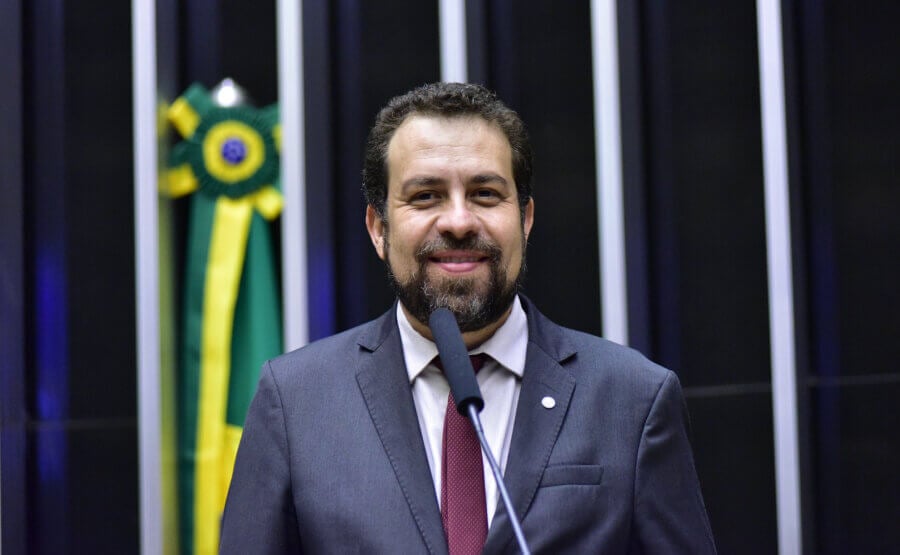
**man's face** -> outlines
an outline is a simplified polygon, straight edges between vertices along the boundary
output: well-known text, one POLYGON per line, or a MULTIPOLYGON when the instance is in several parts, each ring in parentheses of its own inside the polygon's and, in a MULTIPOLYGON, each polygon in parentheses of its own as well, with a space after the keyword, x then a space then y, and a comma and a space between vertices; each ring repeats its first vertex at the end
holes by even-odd
POLYGON ((389 144, 387 158, 389 180, 385 210, 386 222, 382 221, 370 205, 367 210, 367 227, 379 257, 386 262, 392 284, 407 311, 422 324, 426 324, 431 311, 440 306, 448 307, 456 316, 462 332, 479 330, 505 316, 516 292, 518 279, 523 268, 525 244, 533 222, 533 201, 529 200, 522 220, 512 168, 512 153, 507 139, 499 128, 476 116, 452 117, 415 115, 408 118, 396 131, 389 144))

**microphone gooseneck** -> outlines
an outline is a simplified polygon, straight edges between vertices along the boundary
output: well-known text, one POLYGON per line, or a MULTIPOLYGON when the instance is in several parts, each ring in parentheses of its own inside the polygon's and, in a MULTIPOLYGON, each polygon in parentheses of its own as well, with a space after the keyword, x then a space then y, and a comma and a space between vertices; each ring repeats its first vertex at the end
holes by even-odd
POLYGON ((438 351, 444 373, 448 381, 459 413, 469 417, 474 428, 482 449, 488 461, 520 549, 522 555, 530 555, 530 550, 524 536, 519 519, 514 509, 502 476, 499 466, 488 445, 478 413, 483 409, 484 403, 469 356, 456 320, 451 311, 445 308, 438 308, 430 315, 429 324, 438 351))
POLYGON ((519 518, 515 512, 507 489, 505 486, 499 466, 495 458, 491 453, 486 439, 478 413, 474 406, 469 406, 468 409, 470 419, 474 427, 483 451, 485 452, 505 508, 519 546, 522 555, 530 555, 530 549, 524 536, 519 518))

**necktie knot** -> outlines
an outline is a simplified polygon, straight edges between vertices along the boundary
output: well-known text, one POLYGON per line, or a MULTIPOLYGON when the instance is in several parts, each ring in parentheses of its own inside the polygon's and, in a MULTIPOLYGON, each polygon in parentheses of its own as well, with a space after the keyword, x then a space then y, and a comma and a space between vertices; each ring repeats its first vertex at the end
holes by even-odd
MULTIPOLYGON (((480 353, 478 354, 471 355, 469 356, 474 372, 477 374, 490 357, 484 353, 480 353)), ((433 364, 443 372, 443 366, 441 362, 439 357, 435 357, 433 364)))
POLYGON ((475 373, 478 373, 486 362, 489 356, 483 353, 478 353, 480 354, 470 355, 470 360, 473 367, 475 373))

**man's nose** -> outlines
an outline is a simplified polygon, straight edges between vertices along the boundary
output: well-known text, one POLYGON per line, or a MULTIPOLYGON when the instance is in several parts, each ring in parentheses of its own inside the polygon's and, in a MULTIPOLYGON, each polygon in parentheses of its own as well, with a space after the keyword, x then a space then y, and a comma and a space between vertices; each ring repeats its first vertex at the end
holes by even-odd
POLYGON ((437 222, 437 231, 442 234, 449 234, 458 238, 463 238, 473 234, 477 234, 480 223, 478 217, 472 210, 473 208, 464 195, 455 195, 448 198, 437 222))

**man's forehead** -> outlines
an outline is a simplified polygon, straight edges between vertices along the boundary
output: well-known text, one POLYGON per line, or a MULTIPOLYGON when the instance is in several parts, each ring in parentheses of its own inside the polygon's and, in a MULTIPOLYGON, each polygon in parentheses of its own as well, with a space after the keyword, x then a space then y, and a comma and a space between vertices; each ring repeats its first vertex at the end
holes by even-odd
POLYGON ((477 114, 444 115, 427 113, 413 113, 406 117, 393 134, 388 144, 388 154, 395 144, 398 137, 407 137, 410 133, 410 128, 422 128, 435 127, 444 128, 462 126, 468 131, 477 130, 483 133, 495 133, 504 139, 505 144, 509 145, 506 135, 497 124, 488 120, 477 114))
POLYGON ((395 131, 388 145, 385 160, 389 176, 390 170, 401 159, 418 150, 432 150, 447 147, 452 148, 457 144, 472 144, 473 135, 482 148, 498 152, 503 152, 502 156, 508 159, 511 171, 512 157, 511 146, 506 136, 497 124, 489 121, 478 115, 447 116, 427 114, 413 114, 406 118, 395 131))

